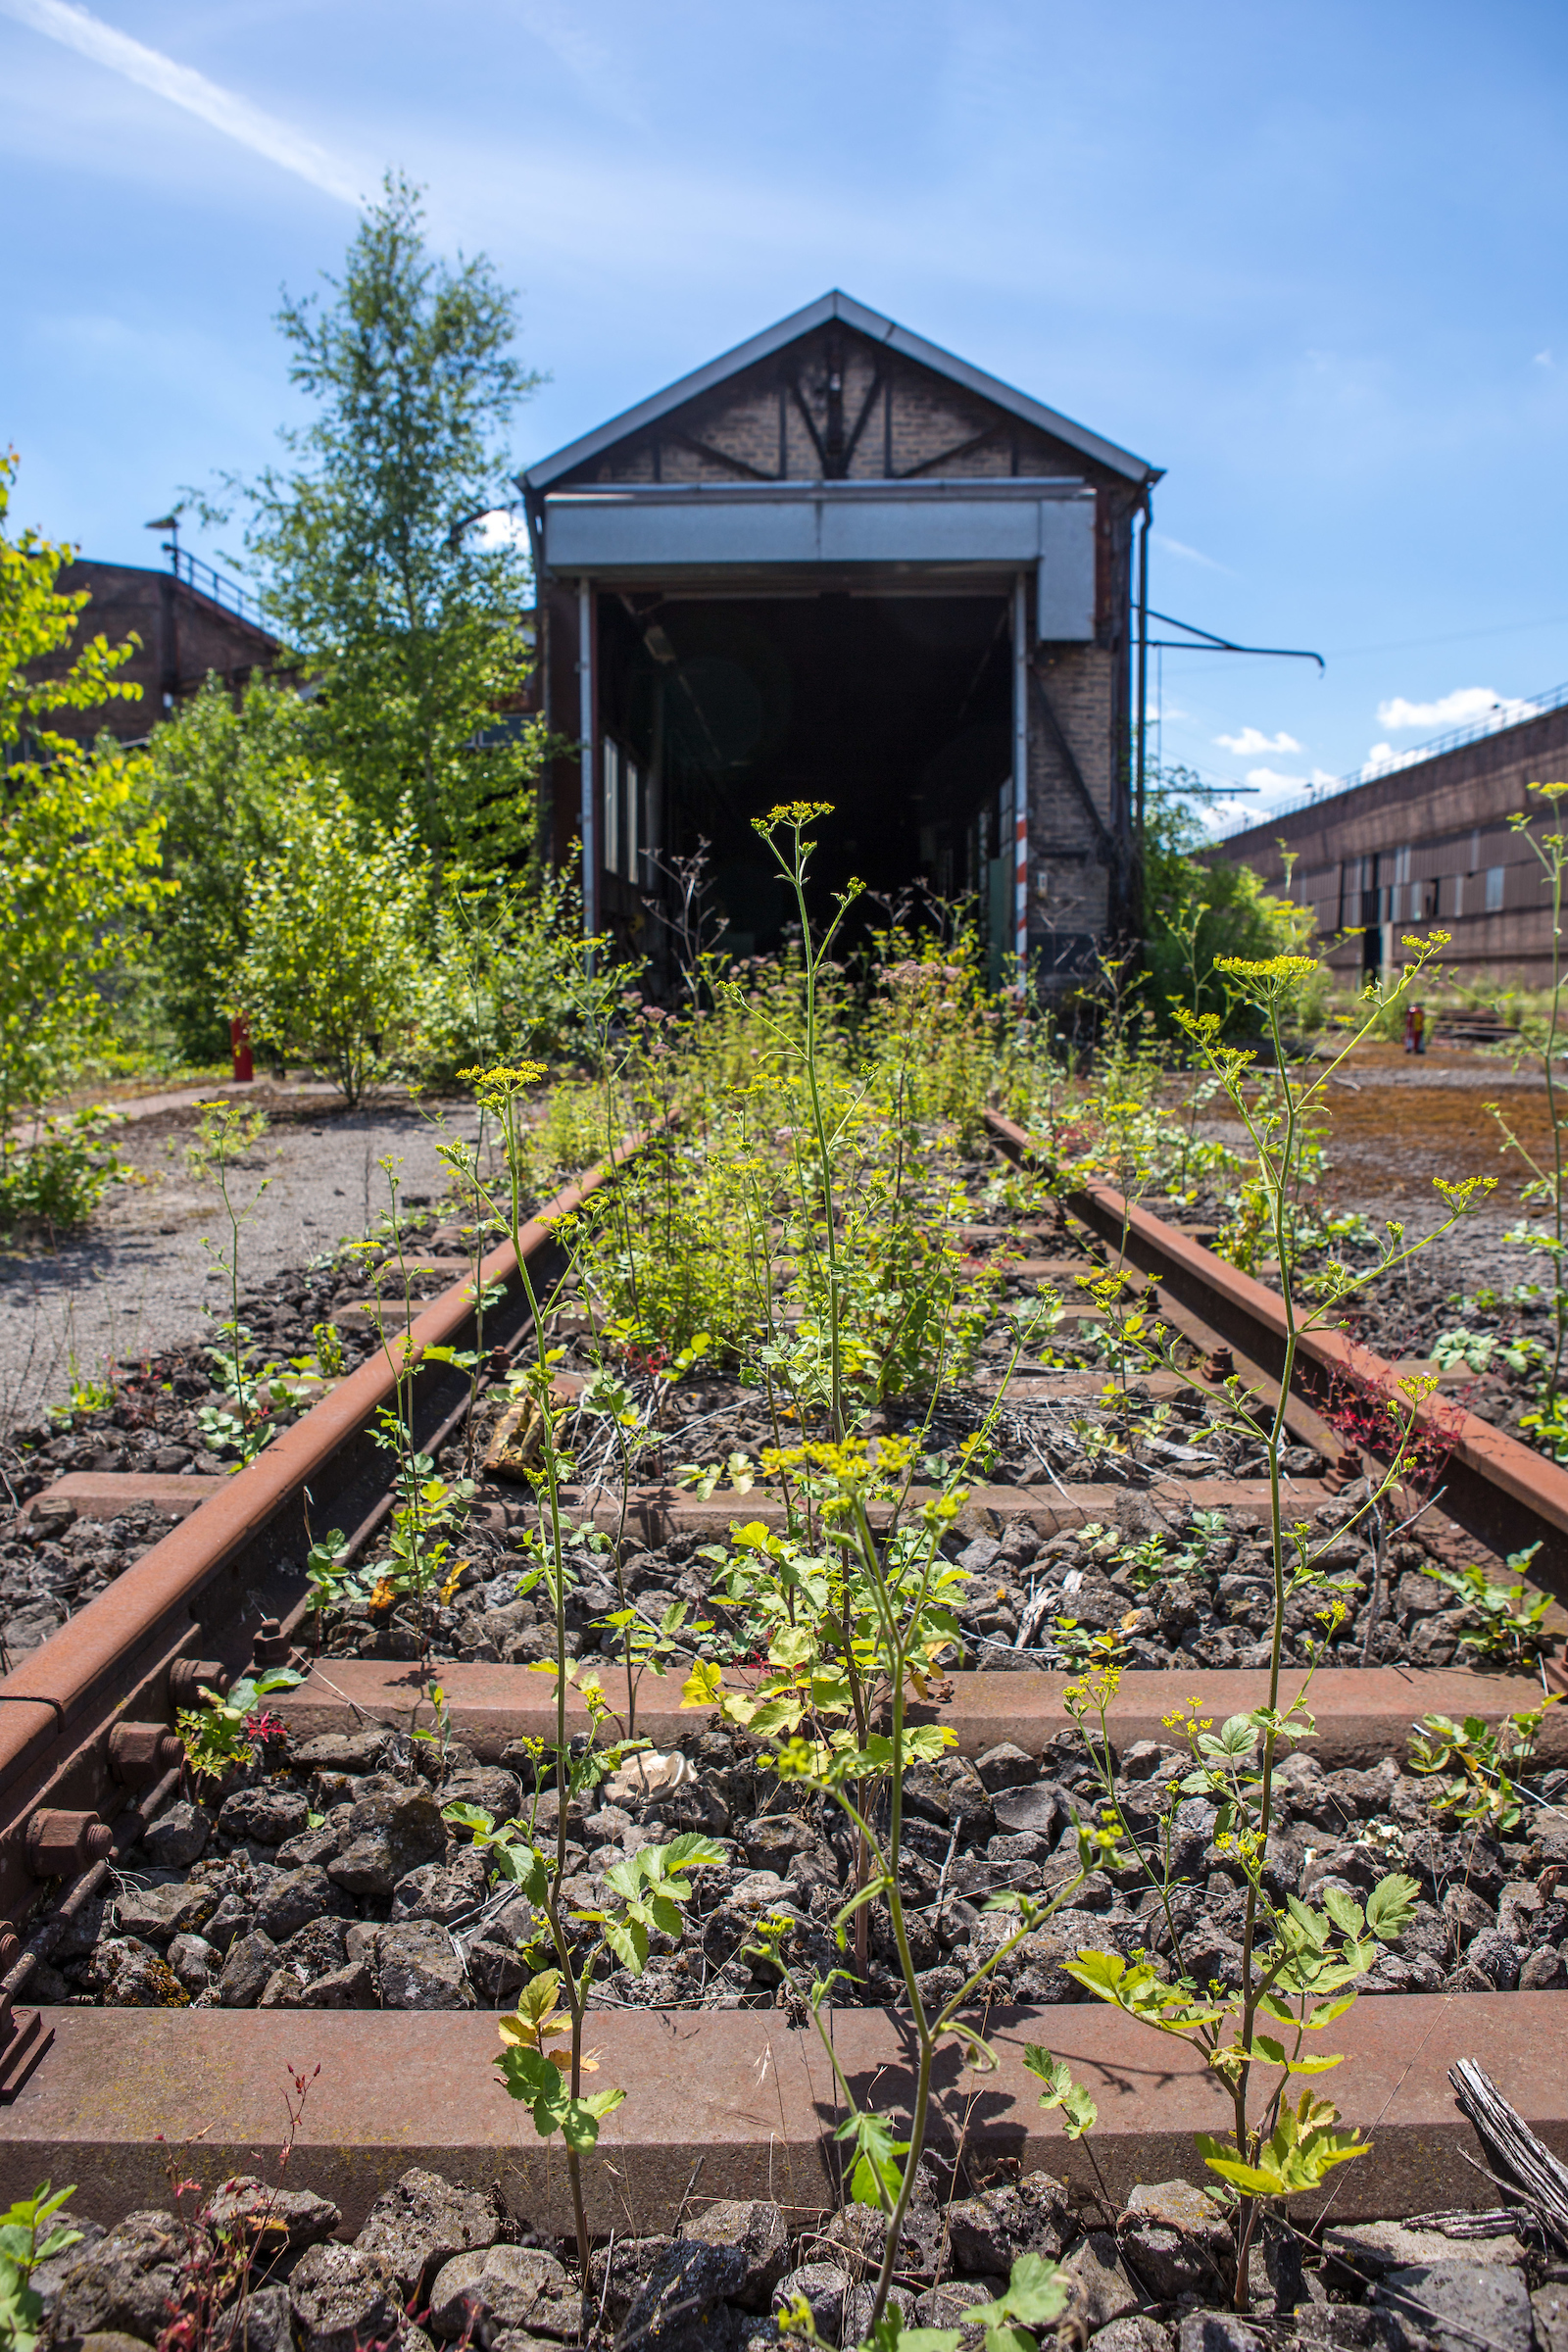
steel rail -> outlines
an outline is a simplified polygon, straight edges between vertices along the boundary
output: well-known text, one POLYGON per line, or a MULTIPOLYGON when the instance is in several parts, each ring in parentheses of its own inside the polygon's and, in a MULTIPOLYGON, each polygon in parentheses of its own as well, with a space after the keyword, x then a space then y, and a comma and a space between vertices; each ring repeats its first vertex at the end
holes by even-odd
MULTIPOLYGON (((1466 1533, 1503 1556, 1541 1541, 1529 1572, 1534 1584, 1568 1603, 1568 1471, 1450 1401, 1432 1396, 1414 1403, 1415 1427, 1445 1452, 1443 1508, 1466 1533)), ((1060 1195, 1063 1206, 1138 1270, 1151 1277, 1178 1326, 1184 1311, 1197 1317, 1260 1368, 1277 1393, 1290 1332, 1283 1298, 1100 1180, 1090 1180, 1060 1195)), ((1399 1396, 1396 1366, 1336 1330, 1318 1329, 1296 1336, 1296 1361, 1300 1389, 1324 1398, 1337 1383, 1366 1395, 1399 1396)), ((988 1109, 985 1122, 995 1141, 1014 1159, 1039 1165, 1028 1136, 1017 1124, 988 1109)))
MULTIPOLYGON (((124 1800, 106 1754, 113 1727, 145 1714, 172 1721, 180 1663, 199 1657, 231 1672, 249 1661, 260 1627, 287 1618, 301 1595, 304 1554, 313 1533, 337 1518, 363 1522, 383 1502, 388 1475, 370 1435, 378 1413, 395 1400, 399 1370, 425 1350, 461 1344, 476 1326, 472 1277, 450 1286, 373 1354, 214 1494, 0 1682, 0 1913, 20 1918, 38 1890, 25 1849, 25 1827, 46 1809, 106 1816, 124 1800)), ((576 1183, 564 1188, 529 1220, 518 1236, 525 1260, 544 1261, 558 1224, 593 1196, 658 1130, 631 1133, 576 1183)), ((416 1385, 414 1437, 422 1446, 457 1425, 466 1402, 468 1375, 439 1363, 424 1370, 416 1385)), ((511 1240, 485 1254, 478 1271, 481 1287, 502 1286, 507 1296, 485 1313, 486 1336, 505 1342, 525 1322, 527 1307, 511 1240)))
MULTIPOLYGON (((77 2180, 80 2211, 106 2222, 163 2195, 167 2145, 199 2135, 218 2173, 263 2171, 276 2138, 284 2065, 320 2058, 323 2076, 291 2159, 290 2180, 333 2196, 354 2228, 375 2195, 416 2163, 476 2185, 502 2176, 513 2203, 545 2228, 564 2224, 561 2177, 504 2098, 463 2095, 491 2077, 495 2020, 479 2013, 41 2010, 30 2053, 0 2084, 0 2198, 28 2194, 43 2174, 77 2180)), ((108 1731, 143 1702, 167 1721, 169 1668, 204 1641, 242 1663, 259 1625, 297 1593, 300 1537, 366 1497, 365 1432, 394 1387, 385 1357, 360 1369, 0 1686, 0 1797, 16 1825, 39 1799, 101 1800, 108 1731)), ((605 2077, 629 2092, 589 2174, 595 2228, 669 2229, 679 2212, 696 2155, 707 2157, 703 2194, 774 2195, 803 2214, 837 2201, 836 2110, 816 2040, 771 2012, 605 2011, 594 2018, 605 2077)), ((1560 1995, 1379 1995, 1350 2014, 1337 2035, 1349 2056, 1346 2120, 1375 2128, 1379 2154, 1336 2199, 1338 2218, 1472 2203, 1478 2192, 1446 2079, 1455 2048, 1475 2046, 1549 2146, 1568 2153, 1568 2093, 1538 2063, 1557 2029, 1560 1995)), ((1185 2048, 1152 2057, 1146 2028, 1091 2004, 1050 2011, 1050 2040, 1101 2102, 1096 2150, 1111 2193, 1192 2168, 1191 2132, 1220 2123, 1214 2085, 1185 2048)), ((1097 1184, 1068 1197, 1070 1210, 1152 1280, 1182 1329, 1223 1337, 1262 1380, 1279 1345, 1280 1301, 1193 1243, 1097 1184)), ((1323 1761, 1365 1764, 1390 1751, 1421 1706, 1500 1715, 1519 1698, 1514 1679, 1376 1668, 1320 1672, 1313 1697, 1323 1761)), ((968 2123, 969 2142, 1093 2183, 1075 2150, 1042 2118, 1021 2055, 1040 2014, 1014 2011, 994 2020, 1003 2065, 968 2123)), ((1027 1747, 1062 1728, 1061 1677, 1030 1672, 956 1675, 944 1712, 968 1753, 1010 1738, 1027 1747)), ((359 1659, 322 1661, 277 1704, 294 1735, 407 1717, 414 1702, 407 1669, 359 1659)), ((545 1681, 521 1668, 450 1661, 440 1668, 457 1734, 486 1758, 537 1724, 545 1681)), ((907 2043, 894 2013, 852 2009, 835 2014, 835 2049, 852 2082, 895 2097, 907 2043)), ((976 1528, 1019 1515, 1064 1527, 1113 1512, 1121 1491, 1080 1487, 1063 1495, 998 1488, 970 1496, 976 1528)), ((1159 1737, 1170 1674, 1129 1673, 1114 1702, 1116 1738, 1159 1737)), ((634 1497, 646 1532, 732 1515, 729 1501, 651 1489, 634 1497)), ((1217 1716, 1255 1704, 1260 1676, 1184 1664, 1176 1674, 1217 1716)), ((0 1984, 5 2001, 108 1872, 105 1862, 84 1874, 0 1984)), ((473 1306, 461 1283, 420 1311, 403 1345, 426 1348, 462 1337, 473 1306)), ((525 1255, 548 1249, 552 1227, 647 1139, 638 1136, 542 1210, 524 1236, 525 1255)), ((675 1740, 693 1720, 645 1683, 638 1730, 675 1740)), ((419 1429, 455 1428, 451 1383, 428 1374, 419 1429)), ((1373 1380, 1393 1370, 1363 1349, 1326 1360, 1373 1380)), ((1172 1481, 1142 1497, 1191 1500, 1219 1482, 1172 1481)), ((971 2104, 954 2056, 941 2087, 955 2111, 971 2104)), ((24 1884, 15 1833, 0 1854, 5 1887, 24 1884)), ((516 1274, 506 1247, 483 1261, 487 1283, 516 1274)), ((996 1141, 1027 1152, 1022 1131, 993 1119, 996 1141)), ((172 1789, 170 1774, 135 1807, 143 1818, 172 1789)), ((1324 1497, 1316 1482, 1298 1482, 1303 1508, 1324 1497)), ((1223 1490, 1245 1518, 1243 1490, 1223 1490)))

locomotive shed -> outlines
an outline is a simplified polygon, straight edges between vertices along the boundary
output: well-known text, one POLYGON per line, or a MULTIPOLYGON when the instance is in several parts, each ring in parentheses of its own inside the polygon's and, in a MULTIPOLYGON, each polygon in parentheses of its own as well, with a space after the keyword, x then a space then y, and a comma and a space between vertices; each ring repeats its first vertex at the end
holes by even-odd
POLYGON ((537 464, 520 475, 536 559, 544 718, 587 747, 586 757, 556 760, 550 781, 556 860, 581 863, 587 925, 661 954, 668 862, 708 843, 730 950, 766 953, 779 939, 783 908, 750 820, 782 801, 831 803, 820 836, 817 887, 831 892, 856 875, 886 900, 922 877, 940 894, 979 893, 996 983, 1015 956, 1047 979, 1081 973, 1105 936, 1126 926, 1131 868, 1131 676, 1136 527, 1159 469, 843 294, 834 291, 537 464))

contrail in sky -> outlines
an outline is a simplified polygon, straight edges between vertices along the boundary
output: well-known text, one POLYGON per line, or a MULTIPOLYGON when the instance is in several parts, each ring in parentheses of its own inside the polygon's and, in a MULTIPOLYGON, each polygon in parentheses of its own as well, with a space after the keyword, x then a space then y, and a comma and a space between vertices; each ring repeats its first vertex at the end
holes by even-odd
POLYGON ((341 201, 358 206, 362 197, 343 163, 278 119, 102 21, 74 0, 0 0, 0 12, 150 90, 341 201))

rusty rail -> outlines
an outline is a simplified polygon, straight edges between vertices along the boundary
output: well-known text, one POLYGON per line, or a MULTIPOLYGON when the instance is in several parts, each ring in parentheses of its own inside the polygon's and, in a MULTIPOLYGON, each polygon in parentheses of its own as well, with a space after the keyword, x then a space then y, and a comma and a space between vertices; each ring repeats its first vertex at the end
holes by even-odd
MULTIPOLYGON (((216 1492, 0 1683, 0 1814, 9 1825, 0 1837, 0 1913, 18 1918, 37 1890, 25 1844, 27 1825, 46 1809, 86 1817, 112 1812, 124 1796, 106 1752, 113 1727, 149 1713, 167 1724, 198 1658, 215 1677, 245 1665, 263 1624, 286 1618, 299 1596, 312 1527, 361 1522, 380 1505, 388 1474, 368 1436, 378 1411, 396 1396, 394 1349, 411 1352, 461 1343, 474 1328, 472 1281, 460 1281, 428 1302, 409 1326, 216 1492)), ((520 1232, 523 1256, 533 1265, 549 1252, 554 1229, 647 1143, 651 1131, 637 1131, 574 1184, 559 1192, 520 1232)), ((468 1377, 450 1366, 434 1366, 416 1385, 416 1439, 426 1446, 461 1415, 468 1377)), ((486 1254, 479 1269, 481 1284, 507 1286, 507 1297, 486 1314, 486 1336, 500 1343, 518 1332, 527 1314, 511 1241, 486 1254)))
MULTIPOLYGON (((416 2163, 479 2185, 496 2178, 542 2228, 564 2223, 563 2175, 518 2124, 490 2076, 495 2021, 481 2015, 110 2010, 44 2010, 9 2076, 0 2053, 0 2196, 26 2194, 43 2175, 78 2180, 80 2211, 107 2221, 163 2195, 166 2147, 199 2133, 216 2174, 263 2171, 277 2137, 285 2064, 320 2059, 323 2072, 292 2158, 290 2180, 333 2196, 354 2228, 376 2193, 416 2163)), ((205 1644, 215 1665, 242 1665, 263 1621, 287 1617, 307 1525, 373 1519, 378 1497, 366 1432, 394 1386, 384 1353, 345 1382, 0 1685, 0 1902, 17 1915, 35 1889, 23 1835, 41 1807, 138 1805, 110 1772, 109 1740, 140 1708, 166 1723, 175 1681, 205 1644)), ((704 2157, 703 2195, 773 2195, 805 2214, 836 2201, 833 2084, 814 2039, 771 2012, 606 2012, 595 2018, 605 2077, 629 2090, 591 2173, 595 2227, 668 2229, 704 2157)), ((1445 2075, 1457 2045, 1486 2047, 1489 2068, 1553 2149, 1568 2153, 1568 2094, 1539 2067, 1563 1996, 1522 1993, 1371 1998, 1344 2022, 1351 2121, 1376 2126, 1379 2158, 1338 2194, 1339 2217, 1472 2203, 1477 2193, 1445 2075)), ((1110 2191, 1192 2168, 1191 2133, 1215 2122, 1213 2083, 1180 2047, 1152 2059, 1146 2030, 1097 2005, 1051 2011, 1050 2040, 1100 2100, 1097 2158, 1110 2191)), ((1088 1185, 1065 1204, 1170 1297, 1179 1327, 1217 1335, 1264 1378, 1283 1347, 1282 1301, 1105 1186, 1088 1185)), ((1519 1682, 1458 1671, 1323 1670, 1313 1688, 1323 1761, 1366 1765, 1396 1746, 1423 1708, 1497 1717, 1519 1704, 1519 1682)), ((1076 2176, 1082 2159, 1041 2116, 1020 2053, 1040 2020, 1015 2011, 994 2022, 1004 2063, 968 2121, 970 2143, 1076 2176)), ((956 1675, 945 1714, 969 1754, 1004 1740, 1035 1746, 1064 1726, 1060 1674, 956 1675)), ((358 1659, 322 1662, 276 1705, 298 1737, 368 1721, 406 1724, 415 1699, 405 1668, 358 1659)), ((1454 1453, 1488 1494, 1491 1529, 1511 1511, 1568 1540, 1568 1476, 1465 1414, 1454 1453)), ((549 1685, 523 1668, 454 1662, 441 1667, 455 1732, 484 1757, 539 1724, 549 1685)), ((853 2009, 835 2016, 835 2049, 852 2082, 894 2096, 906 2052, 896 2016, 853 2009)), ((1087 1487, 1061 1496, 981 1490, 969 1501, 978 1526, 1020 1514, 1055 1528, 1112 1512, 1111 1493, 1087 1487)), ((1118 1740, 1160 1736, 1171 1677, 1147 1671, 1124 1676, 1112 1715, 1118 1740)), ((633 1495, 633 1519, 651 1542, 674 1523, 731 1516, 730 1500, 648 1489, 633 1495)), ((1183 1665, 1180 1687, 1218 1716, 1255 1704, 1264 1677, 1183 1665)), ((549 1249, 552 1228, 647 1140, 637 1135, 543 1209, 523 1236, 528 1258, 549 1249)), ((420 1312, 403 1344, 418 1348, 461 1340, 473 1311, 462 1283, 420 1312)), ((1315 1374, 1380 1383, 1393 1367, 1330 1334, 1303 1349, 1315 1374)), ((692 1722, 656 1684, 643 1684, 638 1729, 663 1742, 692 1722)), ((418 1399, 421 1442, 454 1423, 455 1380, 432 1372, 418 1399)), ((24 1959, 1 1945, 0 2007, 22 1988, 24 1959)), ((992 1116, 993 1138, 1015 1155, 1029 1151, 1021 1130, 992 1116)), ((487 1283, 515 1277, 507 1246, 483 1261, 487 1283)), ((521 1316, 515 1292, 486 1330, 505 1334, 521 1316)), ((972 2101, 954 2074, 941 2087, 954 2113, 972 2101)), ((1293 1406, 1303 1434, 1328 1433, 1305 1400, 1293 1406)), ((71 1901, 87 1900, 103 1860, 78 1878, 71 1901)), ((1551 1753, 1568 1752, 1568 1726, 1547 1721, 1551 1753)), ((1298 1481, 1302 1508, 1323 1499, 1321 1487, 1298 1481)), ((47 1949, 52 1921, 28 1948, 47 1949)))
MULTIPOLYGON (((1429 1396, 1415 1406, 1417 1427, 1448 1454, 1443 1477, 1443 1510, 1476 1540, 1503 1556, 1542 1539, 1530 1570, 1531 1580, 1560 1601, 1568 1602, 1568 1471, 1450 1401, 1429 1396)), ((1069 1211, 1153 1282, 1181 1312, 1197 1316, 1225 1342, 1251 1359, 1276 1384, 1283 1366, 1289 1330, 1283 1298, 1103 1183, 1092 1180, 1061 1197, 1069 1211)), ((1298 1337, 1296 1360, 1301 1389, 1324 1397, 1337 1379, 1364 1392, 1397 1395, 1395 1365, 1335 1330, 1317 1330, 1298 1337)), ((1034 1158, 1024 1130, 990 1110, 985 1123, 996 1142, 1014 1159, 1034 1158)))

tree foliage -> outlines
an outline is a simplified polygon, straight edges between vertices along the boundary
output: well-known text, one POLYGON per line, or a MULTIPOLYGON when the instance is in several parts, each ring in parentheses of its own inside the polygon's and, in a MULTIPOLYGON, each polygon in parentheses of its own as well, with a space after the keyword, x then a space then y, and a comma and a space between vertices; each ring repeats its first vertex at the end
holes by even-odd
POLYGON ((331 299, 286 297, 277 320, 291 351, 290 380, 317 406, 312 421, 282 434, 290 465, 267 470, 249 490, 247 545, 275 623, 322 681, 323 762, 381 824, 394 825, 406 795, 429 849, 514 858, 532 838, 532 785, 542 758, 542 731, 514 717, 531 662, 518 617, 530 600, 526 564, 512 541, 483 538, 473 527, 512 495, 503 438, 515 405, 539 380, 513 356, 516 303, 483 255, 449 268, 426 249, 419 190, 392 172, 351 245, 343 277, 327 279, 331 299))
POLYGON ((1151 977, 1146 1000, 1161 1032, 1174 1029, 1172 999, 1194 1015, 1209 1012, 1232 1016, 1238 1002, 1213 967, 1221 956, 1265 959, 1303 951, 1312 938, 1311 910, 1271 895, 1255 871, 1207 850, 1210 839, 1185 791, 1199 781, 1190 771, 1179 767, 1162 772, 1149 796, 1143 858, 1143 941, 1151 977))
POLYGON ((0 1171, 17 1141, 17 1115, 67 1084, 108 1025, 105 1002, 96 982, 121 958, 122 924, 140 918, 167 892, 158 870, 161 821, 146 805, 147 760, 124 752, 107 736, 88 749, 50 726, 54 714, 139 696, 139 687, 116 675, 133 652, 133 640, 114 649, 100 632, 50 678, 28 678, 26 665, 70 648, 87 595, 59 593, 57 575, 74 552, 26 530, 14 540, 3 531, 18 465, 13 452, 0 460, 0 753, 4 760, 0 836, 0 1171))
POLYGON ((308 1059, 335 1082, 351 1103, 358 1102, 396 1046, 416 1032, 422 996, 422 949, 428 919, 426 861, 407 808, 391 828, 356 809, 336 778, 304 781, 287 794, 278 851, 248 873, 243 914, 248 943, 231 978, 228 1010, 248 1016, 255 1040, 280 1056, 308 1059))
POLYGON ((163 1011, 182 1052, 199 1062, 220 1057, 228 1045, 222 1002, 248 939, 245 911, 248 869, 276 856, 283 836, 288 790, 309 776, 316 706, 288 689, 262 680, 251 685, 239 709, 218 678, 210 675, 201 692, 154 733, 151 745, 151 793, 164 821, 164 870, 178 887, 155 934, 154 953, 163 1011))

